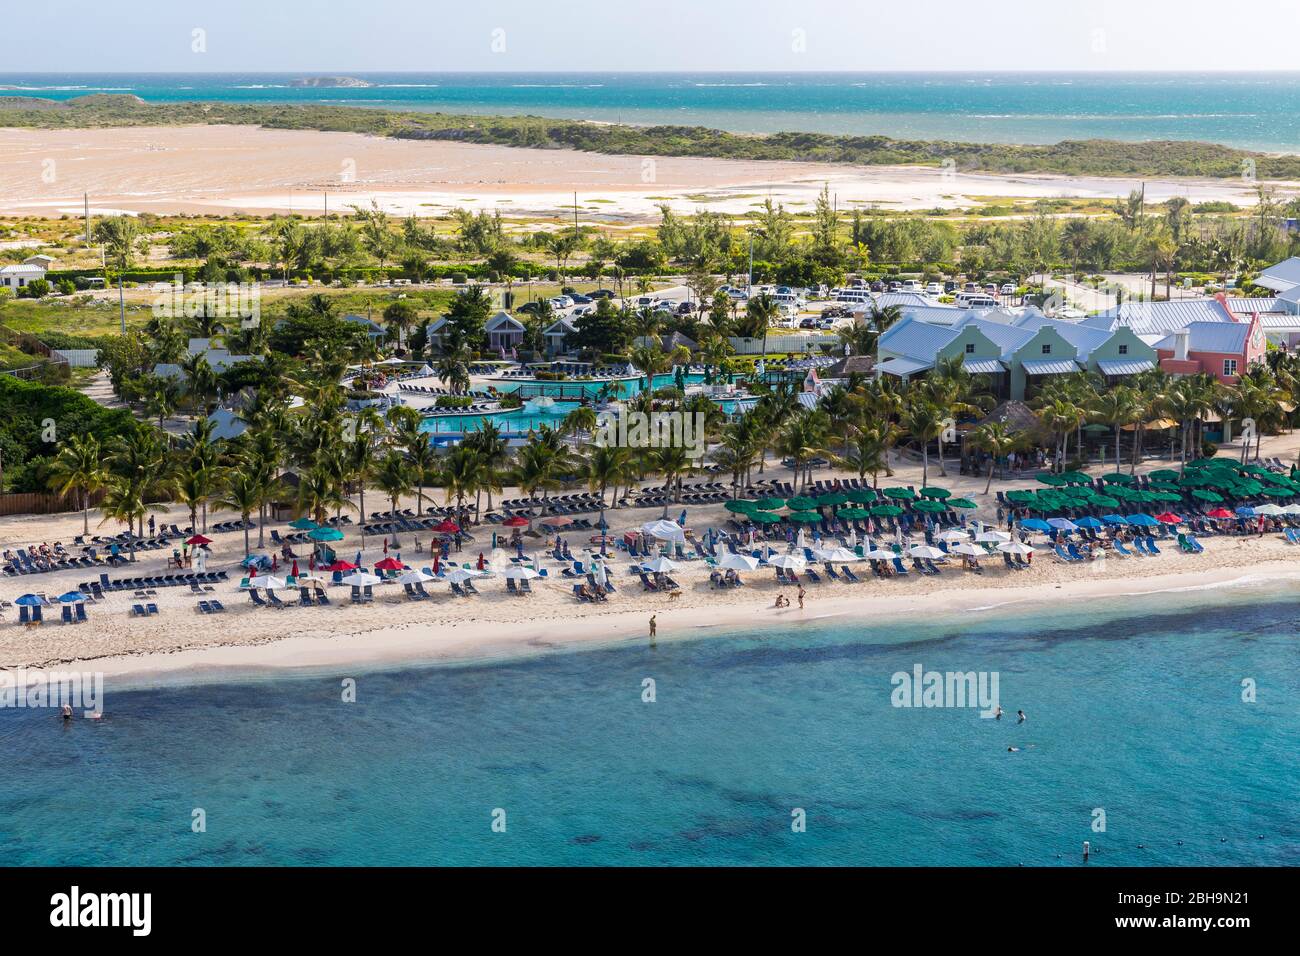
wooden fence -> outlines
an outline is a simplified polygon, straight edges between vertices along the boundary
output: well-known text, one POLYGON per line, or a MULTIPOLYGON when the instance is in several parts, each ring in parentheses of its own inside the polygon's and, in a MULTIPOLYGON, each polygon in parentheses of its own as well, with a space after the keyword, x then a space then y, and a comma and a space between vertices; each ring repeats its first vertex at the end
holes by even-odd
MULTIPOLYGON (((0 516, 34 514, 51 514, 81 511, 80 495, 75 492, 65 496, 42 493, 26 493, 0 494, 0 516)), ((90 494, 90 506, 94 507, 102 501, 104 494, 102 490, 90 494)))

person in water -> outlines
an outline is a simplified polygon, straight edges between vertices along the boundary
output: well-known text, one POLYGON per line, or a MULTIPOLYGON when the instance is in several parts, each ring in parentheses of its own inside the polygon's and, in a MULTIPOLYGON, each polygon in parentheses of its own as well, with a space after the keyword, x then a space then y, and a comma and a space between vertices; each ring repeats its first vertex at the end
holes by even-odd
POLYGON ((655 639, 657 631, 656 615, 652 615, 649 621, 649 636, 652 641, 655 639))
POLYGON ((996 720, 1000 720, 1003 715, 1003 711, 999 704, 996 708, 994 716, 996 720))
POLYGON ((66 703, 62 705, 61 712, 62 719, 66 722, 71 720, 73 717, 73 712, 71 706, 66 703))
POLYGON ((1023 710, 1018 710, 1018 722, 1023 723, 1027 719, 1025 714, 1023 710))

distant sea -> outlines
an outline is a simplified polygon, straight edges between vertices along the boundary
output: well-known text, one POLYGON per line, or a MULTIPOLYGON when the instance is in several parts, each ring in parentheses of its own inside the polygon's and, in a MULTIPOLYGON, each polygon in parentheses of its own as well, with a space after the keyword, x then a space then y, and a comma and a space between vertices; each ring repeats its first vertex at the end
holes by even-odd
POLYGON ((247 103, 313 103, 443 112, 540 115, 637 124, 687 124, 744 132, 798 131, 983 142, 1046 143, 1082 138, 1199 140, 1268 151, 1300 151, 1300 72, 1219 73, 546 73, 347 73, 374 85, 365 89, 295 88, 288 84, 301 74, 0 74, 0 93, 66 98, 92 92, 130 92, 154 104, 195 99, 247 103))
POLYGON ((870 583, 863 585, 863 617, 818 617, 815 589, 806 621, 773 626, 759 615, 750 629, 573 651, 514 661, 125 690, 108 687, 104 722, 63 724, 52 711, 0 710, 0 746, 10 769, 0 796, 0 854, 7 865, 448 864, 708 864, 1079 865, 1083 840, 1095 848, 1091 865, 1300 865, 1300 749, 1299 598, 1286 586, 1192 589, 1053 605, 1052 612, 1013 606, 906 622, 870 620, 870 583), (891 705, 892 674, 924 670, 997 672, 1003 719, 983 719, 971 708, 904 709, 891 705), (341 677, 357 677, 356 702, 341 701, 341 677), (190 830, 195 809, 205 811, 206 833, 190 830), (806 813, 806 832, 791 830, 798 810, 806 813), (491 829, 496 810, 504 811, 505 833, 491 829), (647 678, 654 681, 654 703, 643 700, 647 678), (1254 702, 1242 701, 1245 681, 1256 689, 1254 702))

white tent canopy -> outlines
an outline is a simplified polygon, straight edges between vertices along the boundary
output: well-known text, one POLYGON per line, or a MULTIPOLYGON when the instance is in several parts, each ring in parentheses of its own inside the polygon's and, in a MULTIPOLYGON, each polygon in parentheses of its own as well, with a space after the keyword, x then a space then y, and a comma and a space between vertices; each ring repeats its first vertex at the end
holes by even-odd
POLYGON ((719 567, 726 570, 747 571, 754 571, 760 564, 759 559, 746 555, 729 553, 722 558, 719 563, 719 567))
POLYGON ((665 519, 660 519, 643 525, 641 529, 644 534, 660 539, 684 543, 685 539, 684 529, 675 522, 665 519))

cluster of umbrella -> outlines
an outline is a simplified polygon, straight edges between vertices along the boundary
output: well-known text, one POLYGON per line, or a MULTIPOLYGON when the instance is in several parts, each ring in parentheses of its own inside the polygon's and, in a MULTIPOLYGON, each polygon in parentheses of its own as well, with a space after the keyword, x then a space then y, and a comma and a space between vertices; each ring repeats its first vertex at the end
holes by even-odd
MULTIPOLYGON (((727 502, 724 507, 730 512, 743 515, 755 523, 770 524, 784 520, 794 523, 816 523, 828 517, 817 509, 830 508, 834 516, 855 521, 869 517, 897 517, 907 513, 905 508, 893 503, 881 504, 874 490, 851 489, 840 492, 833 492, 814 497, 798 496, 790 498, 740 499, 727 502)), ((978 505, 969 499, 952 497, 952 492, 946 488, 926 487, 917 492, 905 487, 884 488, 882 495, 892 501, 907 502, 913 511, 928 513, 941 513, 951 508, 974 509, 978 505)))
POLYGON ((47 607, 59 604, 68 605, 85 603, 87 599, 81 591, 69 591, 52 600, 48 600, 45 596, 33 593, 24 594, 15 599, 14 604, 18 606, 35 607, 47 607))

